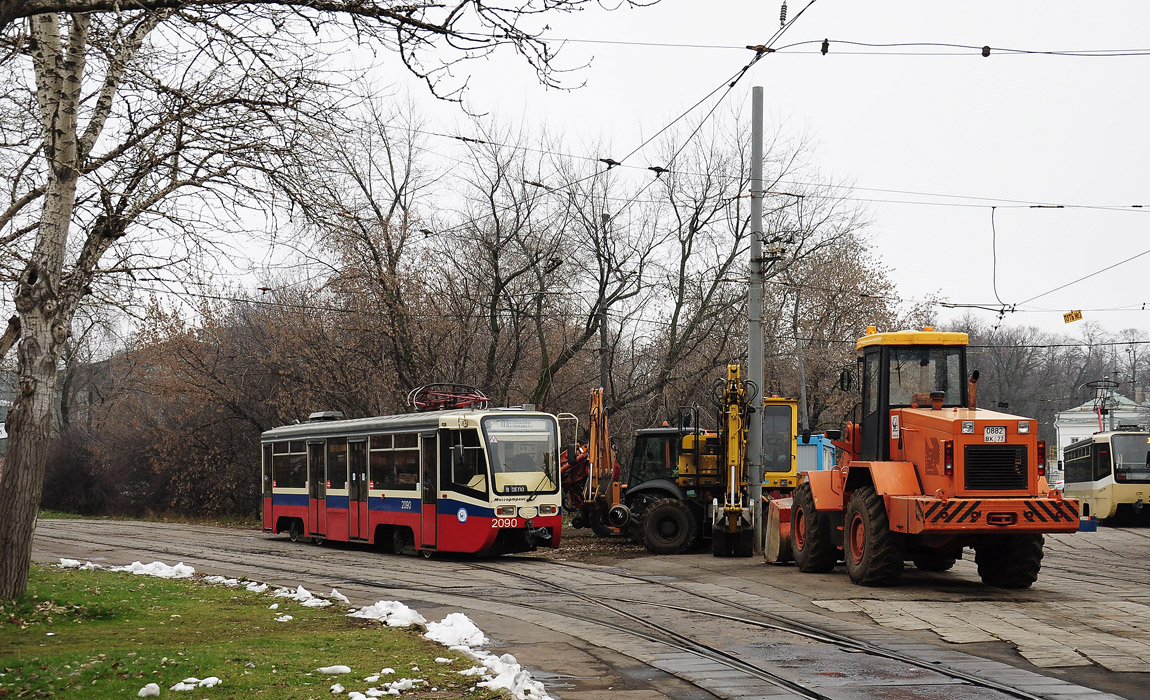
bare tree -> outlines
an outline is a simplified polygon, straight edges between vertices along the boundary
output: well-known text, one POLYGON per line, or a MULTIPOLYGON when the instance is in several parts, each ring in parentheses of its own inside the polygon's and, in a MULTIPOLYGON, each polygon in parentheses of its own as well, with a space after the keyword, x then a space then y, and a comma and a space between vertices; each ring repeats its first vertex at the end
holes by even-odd
POLYGON ((260 193, 264 177, 287 157, 299 132, 325 116, 328 88, 308 65, 316 44, 301 37, 301 30, 315 36, 341 16, 349 18, 343 28, 401 55, 409 69, 426 79, 434 92, 451 63, 507 45, 522 53, 546 81, 554 79, 549 46, 526 26, 530 17, 580 8, 582 0, 544 0, 501 9, 470 2, 449 7, 363 3, 303 5, 288 2, 263 5, 169 2, 143 3, 126 12, 118 3, 89 0, 44 3, 37 0, 0 0, 0 22, 7 103, 22 106, 35 131, 4 120, 0 146, 6 163, 19 163, 0 211, 0 241, 19 263, 14 300, 20 323, 8 325, 1 348, 17 330, 20 392, 8 417, 9 453, 0 489, 0 509, 8 516, 0 530, 0 598, 11 598, 25 590, 31 542, 49 440, 57 366, 79 304, 107 275, 154 268, 227 251, 209 235, 213 218, 228 220, 260 193), (428 54, 443 42, 458 51, 441 62, 428 54), (154 232, 183 234, 152 241, 141 235, 145 224, 154 232), (29 17, 27 39, 9 29, 22 17, 29 17))

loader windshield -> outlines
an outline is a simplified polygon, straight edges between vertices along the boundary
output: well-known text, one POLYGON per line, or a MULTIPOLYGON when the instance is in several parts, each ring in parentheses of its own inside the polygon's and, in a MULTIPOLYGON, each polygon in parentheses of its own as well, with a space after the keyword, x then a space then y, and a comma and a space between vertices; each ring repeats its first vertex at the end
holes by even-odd
POLYGON ((929 395, 933 392, 944 393, 943 406, 961 406, 963 382, 962 347, 891 347, 890 352, 889 381, 890 385, 889 402, 891 407, 917 405, 921 407, 930 407, 929 395))

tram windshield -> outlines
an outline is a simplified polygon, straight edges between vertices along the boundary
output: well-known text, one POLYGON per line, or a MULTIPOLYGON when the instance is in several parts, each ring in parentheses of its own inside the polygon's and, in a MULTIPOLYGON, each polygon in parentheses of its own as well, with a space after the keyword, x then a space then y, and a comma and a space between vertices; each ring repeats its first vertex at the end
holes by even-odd
POLYGON ((1114 434, 1111 438, 1112 454, 1115 481, 1121 483, 1150 483, 1150 436, 1146 433, 1114 434))
POLYGON ((494 492, 500 494, 554 493, 558 490, 557 460, 557 439, 554 421, 544 417, 512 416, 489 416, 482 421, 488 450, 494 492))
POLYGON ((891 406, 909 406, 916 403, 921 407, 930 407, 930 392, 940 392, 944 393, 943 406, 960 406, 962 402, 962 348, 956 347, 930 348, 908 348, 892 347, 890 353, 889 379, 890 385, 889 401, 891 406))

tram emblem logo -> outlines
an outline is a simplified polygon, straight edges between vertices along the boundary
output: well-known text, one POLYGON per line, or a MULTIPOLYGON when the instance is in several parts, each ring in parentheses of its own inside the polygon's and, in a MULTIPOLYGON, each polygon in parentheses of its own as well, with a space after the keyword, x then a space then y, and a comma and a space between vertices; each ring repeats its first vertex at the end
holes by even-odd
POLYGON ((468 518, 468 514, 465 508, 461 508, 457 512, 457 518, 460 523, 465 523, 468 518))

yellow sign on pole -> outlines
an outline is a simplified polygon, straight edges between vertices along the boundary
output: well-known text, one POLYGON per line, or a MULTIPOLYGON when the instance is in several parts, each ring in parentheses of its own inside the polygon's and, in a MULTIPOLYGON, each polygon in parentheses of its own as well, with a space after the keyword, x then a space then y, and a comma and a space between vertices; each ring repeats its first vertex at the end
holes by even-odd
POLYGON ((1077 321, 1082 319, 1083 317, 1081 310, 1075 310, 1070 312, 1063 314, 1064 319, 1064 323, 1069 323, 1077 321))

